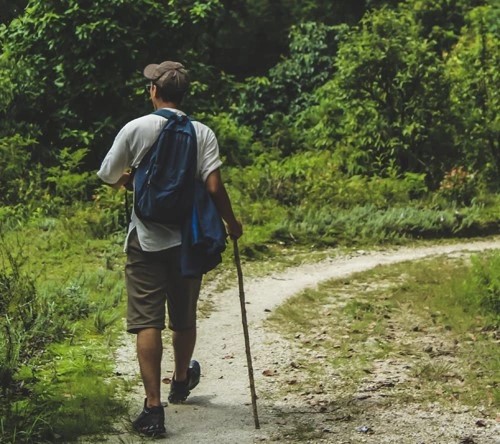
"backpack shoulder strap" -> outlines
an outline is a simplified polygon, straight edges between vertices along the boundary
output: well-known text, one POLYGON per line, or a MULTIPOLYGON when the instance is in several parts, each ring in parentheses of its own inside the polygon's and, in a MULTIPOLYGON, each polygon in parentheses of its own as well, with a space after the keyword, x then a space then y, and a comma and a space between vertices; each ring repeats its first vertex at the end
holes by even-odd
MULTIPOLYGON (((171 119, 173 118, 177 120, 180 116, 176 113, 170 110, 162 108, 155 111, 152 114, 161 116, 167 119, 171 119)), ((191 117, 186 115, 187 118, 192 122, 194 121, 191 117)))
POLYGON ((167 119, 171 119, 173 117, 177 116, 177 114, 167 109, 159 109, 155 111, 151 114, 158 115, 167 119))

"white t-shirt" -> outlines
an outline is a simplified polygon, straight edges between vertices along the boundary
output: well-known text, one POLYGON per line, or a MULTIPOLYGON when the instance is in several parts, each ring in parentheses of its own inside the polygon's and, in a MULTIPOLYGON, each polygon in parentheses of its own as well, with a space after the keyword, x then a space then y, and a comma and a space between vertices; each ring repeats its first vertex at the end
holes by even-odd
MULTIPOLYGON (((97 174, 105 183, 112 184, 117 182, 125 171, 131 167, 136 168, 142 159, 157 139, 166 122, 165 118, 154 114, 150 114, 131 121, 124 126, 117 135, 111 148, 103 161, 100 169, 97 174)), ((152 222, 142 221, 136 216, 135 211, 132 212, 128 235, 135 227, 141 247, 145 251, 158 251, 170 248, 181 244, 181 233, 178 227, 165 225, 152 222)), ((197 121, 193 121, 198 144, 196 177, 204 182, 210 174, 221 166, 218 143, 214 133, 209 127, 197 121)), ((182 111, 166 108, 176 113, 184 115, 182 111)), ((129 235, 124 243, 126 248, 129 235)))

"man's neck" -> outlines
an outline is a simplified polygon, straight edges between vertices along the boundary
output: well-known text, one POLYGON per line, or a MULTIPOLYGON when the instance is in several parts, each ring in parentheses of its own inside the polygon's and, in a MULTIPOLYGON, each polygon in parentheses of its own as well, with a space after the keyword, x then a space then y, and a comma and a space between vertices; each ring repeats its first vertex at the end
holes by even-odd
POLYGON ((154 106, 155 110, 162 109, 160 108, 165 108, 178 109, 178 105, 172 102, 168 101, 157 100, 156 102, 155 100, 154 106))

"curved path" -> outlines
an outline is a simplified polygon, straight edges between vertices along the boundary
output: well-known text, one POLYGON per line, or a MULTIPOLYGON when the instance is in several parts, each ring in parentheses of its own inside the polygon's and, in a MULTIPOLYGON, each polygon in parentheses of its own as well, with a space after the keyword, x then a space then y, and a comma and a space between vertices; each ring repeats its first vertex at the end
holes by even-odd
MULTIPOLYGON (((214 303, 214 310, 208 318, 200 320, 198 342, 194 356, 202 365, 202 378, 200 384, 193 392, 187 403, 180 405, 168 405, 166 411, 167 438, 154 441, 176 444, 209 443, 243 444, 264 441, 272 434, 275 421, 270 406, 263 400, 258 403, 262 430, 255 431, 252 416, 238 293, 237 287, 211 297, 214 303)), ((258 394, 264 366, 273 352, 272 346, 266 345, 266 334, 261 325, 267 314, 289 297, 306 288, 315 286, 320 282, 331 279, 344 277, 382 265, 420 259, 437 255, 448 255, 465 251, 476 252, 492 249, 500 249, 500 239, 496 238, 490 240, 425 247, 395 249, 381 252, 358 252, 347 256, 331 258, 318 263, 297 266, 275 276, 245 281, 245 290, 257 390, 258 394)), ((131 336, 126 336, 124 345, 117 351, 118 372, 126 376, 138 373, 131 336)), ((120 434, 108 437, 107 442, 141 442, 141 439, 124 431, 120 434)), ((172 367, 170 352, 167 348, 162 373, 170 375, 172 367)), ((134 413, 140 408, 143 398, 140 388, 133 396, 134 413)), ((163 398, 167 398, 168 386, 164 385, 163 398)))

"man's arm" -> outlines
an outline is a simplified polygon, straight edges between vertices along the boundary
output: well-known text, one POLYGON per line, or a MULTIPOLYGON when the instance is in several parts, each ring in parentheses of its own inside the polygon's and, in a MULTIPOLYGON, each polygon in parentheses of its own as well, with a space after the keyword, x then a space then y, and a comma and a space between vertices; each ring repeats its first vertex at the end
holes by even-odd
POLYGON ((103 182, 116 189, 127 184, 130 179, 130 175, 129 171, 132 160, 132 154, 129 148, 130 144, 130 137, 129 124, 126 124, 120 131, 115 138, 112 146, 106 155, 97 174, 103 182))
POLYGON ((232 206, 227 192, 223 183, 219 169, 215 169, 207 178, 205 184, 207 190, 211 196, 221 216, 227 225, 227 231, 231 238, 238 239, 243 233, 242 225, 236 218, 233 212, 232 206))
POLYGON ((124 186, 128 189, 127 185, 127 183, 128 185, 131 179, 131 173, 129 172, 124 172, 120 178, 116 183, 112 184, 107 184, 110 186, 114 188, 114 189, 118 189, 124 186))

